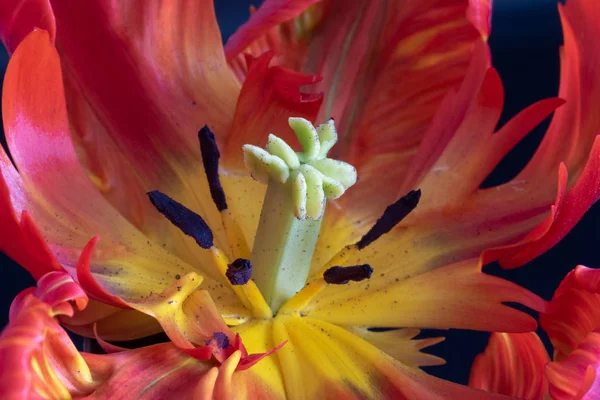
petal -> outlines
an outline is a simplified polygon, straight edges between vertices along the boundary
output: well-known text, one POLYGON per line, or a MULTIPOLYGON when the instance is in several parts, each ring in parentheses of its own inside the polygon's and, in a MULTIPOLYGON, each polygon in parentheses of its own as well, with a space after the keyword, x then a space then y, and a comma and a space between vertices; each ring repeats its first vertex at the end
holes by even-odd
MULTIPOLYGON (((10 183, 11 201, 14 208, 24 208, 31 213, 58 260, 66 270, 75 275, 80 251, 91 238, 99 234, 103 238, 92 252, 89 248, 86 262, 94 278, 105 291, 124 300, 136 300, 169 287, 176 277, 207 266, 195 260, 194 267, 166 252, 159 244, 154 244, 120 215, 99 193, 86 176, 72 147, 66 114, 59 59, 46 34, 36 30, 21 44, 11 59, 5 80, 3 103, 7 140, 20 174, 20 178, 8 163, 1 163, 3 176, 10 183)), ((203 287, 213 291, 216 297, 222 296, 221 311, 226 315, 235 316, 246 313, 243 306, 225 283, 226 279, 215 273, 216 280, 207 276, 203 287)), ((207 252, 200 259, 212 262, 212 256, 207 252)), ((106 301, 106 297, 98 298, 97 292, 90 291, 93 297, 106 301)), ((90 280, 82 279, 84 285, 90 280)))
POLYGON ((48 31, 52 41, 54 41, 56 29, 56 23, 49 0, 11 0, 3 2, 0 6, 0 36, 5 46, 10 53, 14 52, 19 43, 35 28, 39 28, 48 31))
POLYGON ((477 356, 472 367, 468 386, 513 397, 531 400, 542 400, 547 392, 547 383, 544 373, 544 369, 550 360, 543 344, 535 332, 517 334, 511 333, 492 333, 488 345, 483 353, 477 356))
MULTIPOLYGON (((400 266, 387 265, 375 270, 371 278, 360 282, 351 282, 345 285, 327 285, 318 293, 308 297, 306 288, 293 299, 304 304, 301 308, 289 308, 295 312, 336 324, 381 327, 401 327, 454 328, 499 331, 526 332, 536 328, 536 321, 526 314, 506 305, 507 302, 516 302, 537 310, 545 309, 545 301, 525 289, 505 280, 482 273, 480 264, 477 259, 471 259, 412 276, 408 270, 402 272, 400 266)), ((311 282, 307 289, 322 282, 316 280, 311 282)))
POLYGON ((440 365, 445 364, 444 360, 434 355, 421 352, 422 349, 439 343, 443 341, 444 337, 438 337, 422 339, 413 339, 420 333, 420 329, 410 328, 397 329, 380 332, 361 327, 351 327, 347 329, 392 357, 404 364, 413 367, 440 365))
POLYGON ((581 342, 592 332, 600 326, 600 270, 593 269, 582 266, 578 266, 565 277, 556 291, 546 313, 540 315, 540 324, 548 335, 555 349, 555 359, 561 360, 578 347, 581 342))
POLYGON ((201 160, 195 132, 204 124, 210 124, 223 138, 229 130, 239 86, 226 64, 213 8, 209 1, 197 2, 183 0, 135 7, 117 2, 87 2, 76 7, 66 7, 59 1, 52 3, 52 11, 46 1, 10 2, 3 11, 7 19, 19 14, 20 6, 26 2, 28 19, 19 22, 18 29, 29 33, 36 25, 36 15, 43 15, 59 21, 55 40, 63 61, 69 116, 78 153, 90 178, 106 198, 137 228, 189 262, 202 259, 208 267, 212 261, 187 242, 148 204, 145 194, 148 190, 159 189, 179 199, 207 216, 223 248, 226 243, 220 220, 210 199, 203 170, 197 168, 201 160), (92 52, 88 44, 99 37, 104 38, 92 52))
POLYGON ((233 125, 224 150, 224 164, 227 169, 235 171, 245 171, 242 162, 242 145, 251 144, 262 147, 266 145, 269 133, 273 132, 287 143, 293 143, 297 142, 296 136, 289 126, 288 118, 293 117, 304 118, 314 123, 322 101, 322 94, 301 93, 299 87, 303 85, 312 85, 321 79, 316 76, 302 74, 277 66, 269 66, 274 54, 269 52, 257 58, 248 56, 247 61, 249 68, 248 75, 244 83, 236 108, 233 125))
MULTIPOLYGON (((340 141, 333 151, 358 168, 364 178, 353 191, 359 193, 361 187, 379 187, 378 205, 383 207, 395 200, 397 184, 411 169, 414 156, 438 107, 449 90, 459 85, 465 75, 474 44, 481 41, 481 36, 467 19, 482 21, 489 12, 487 1, 475 1, 469 6, 466 1, 431 1, 418 3, 382 0, 368 3, 357 1, 344 2, 326 1, 315 3, 308 1, 281 2, 268 0, 230 39, 226 47, 227 57, 239 77, 244 75, 241 51, 257 55, 269 49, 277 51, 277 61, 284 66, 307 73, 323 76, 323 81, 316 86, 327 95, 317 120, 323 121, 333 116, 337 122, 340 141), (364 175, 368 169, 374 174, 364 175), (386 169, 386 174, 376 173, 386 169), (374 162, 379 169, 370 166, 374 162)), ((361 203, 345 197, 348 208, 361 203)))
POLYGON ((7 183, 3 175, 15 171, 15 179, 14 186, 21 185, 20 180, 4 151, 0 148, 0 158, 3 165, 0 172, 0 218, 3 222, 3 228, 0 232, 0 250, 18 263, 31 273, 35 280, 48 272, 63 270, 46 243, 31 217, 25 210, 19 219, 16 212, 7 183))
POLYGON ((600 394, 600 377, 597 375, 600 370, 600 333, 596 332, 592 332, 586 336, 584 340, 580 342, 579 346, 567 356, 564 360, 552 362, 546 367, 546 376, 548 380, 550 397, 556 400, 569 400, 573 399, 582 400, 592 400, 597 398, 600 394))
POLYGON ((211 393, 217 393, 216 398, 230 398, 223 393, 235 393, 237 398, 282 398, 270 390, 268 382, 262 380, 249 370, 243 374, 235 372, 242 359, 242 351, 234 351, 218 369, 211 362, 200 362, 186 355, 170 343, 157 345, 134 350, 125 350, 109 355, 79 354, 67 334, 53 317, 70 301, 86 300, 81 290, 67 274, 62 272, 53 272, 41 278, 39 286, 25 291, 16 298, 11 309, 10 322, 0 336, 0 390, 5 398, 23 399, 44 398, 67 398, 91 395, 99 399, 126 399, 130 398, 157 399, 168 397, 212 398, 211 393), (206 376, 211 369, 217 370, 217 378, 206 376), (42 302, 42 298, 51 301, 55 306, 42 302))
POLYGON ((547 250, 565 236, 587 210, 600 197, 600 179, 597 174, 600 154, 600 145, 596 137, 600 130, 600 119, 596 117, 594 106, 600 93, 600 87, 597 70, 588 66, 598 58, 597 49, 591 38, 599 34, 597 22, 600 17, 600 8, 593 2, 576 0, 559 6, 564 37, 564 46, 561 50, 561 80, 559 96, 566 100, 566 105, 557 111, 538 150, 526 168, 515 178, 515 182, 524 182, 523 188, 541 186, 552 187, 551 181, 558 165, 564 163, 569 172, 568 186, 570 190, 559 209, 555 209, 551 216, 541 223, 535 238, 528 237, 514 249, 510 249, 500 259, 501 265, 511 268, 522 265, 547 250))
POLYGON ((278 316, 273 323, 273 336, 275 341, 290 340, 276 355, 282 368, 286 391, 293 398, 320 398, 329 399, 342 398, 346 399, 375 398, 436 399, 490 399, 503 397, 443 381, 396 361, 365 341, 342 328, 328 323, 310 318, 300 318, 296 316, 278 316))
POLYGON ((197 131, 207 123, 222 140, 229 130, 240 86, 229 70, 225 61, 219 32, 211 2, 182 0, 136 6, 117 2, 91 1, 71 7, 60 1, 52 2, 58 26, 56 44, 63 61, 69 116, 79 155, 93 181, 115 208, 146 235, 188 263, 199 262, 208 269, 214 268, 211 259, 160 216, 147 200, 145 193, 152 190, 160 190, 201 214, 213 229, 220 247, 227 248, 227 243, 219 215, 210 197, 197 140, 197 131), (98 37, 103 38, 93 50, 89 45, 90 41, 96 42, 98 37))
POLYGON ((211 399, 230 399, 235 392, 235 399, 283 399, 283 396, 277 396, 270 388, 270 384, 257 377, 252 371, 236 372, 236 367, 240 359, 239 352, 231 357, 219 368, 214 367, 211 363, 198 361, 187 356, 171 344, 166 343, 129 351, 125 351, 107 355, 84 354, 85 359, 92 370, 102 377, 104 382, 94 390, 94 399, 153 399, 176 398, 211 399))
POLYGON ((40 279, 40 285, 34 290, 27 289, 16 298, 11 307, 9 323, 0 336, 0 390, 5 398, 70 398, 69 394, 80 395, 87 395, 93 390, 94 384, 91 372, 66 333, 53 317, 62 314, 72 314, 73 310, 69 302, 73 301, 79 306, 84 307, 88 299, 69 275, 63 272, 52 272, 40 279))

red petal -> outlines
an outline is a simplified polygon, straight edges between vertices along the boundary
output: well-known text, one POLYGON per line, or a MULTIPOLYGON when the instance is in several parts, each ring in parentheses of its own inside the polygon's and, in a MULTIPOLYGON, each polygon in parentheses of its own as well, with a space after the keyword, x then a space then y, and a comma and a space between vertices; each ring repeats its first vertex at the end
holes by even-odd
MULTIPOLYGON (((19 221, 15 212, 8 187, 3 176, 9 169, 13 169, 12 165, 3 164, 2 171, 0 174, 0 221, 1 219, 4 227, 0 231, 0 250, 6 254, 30 272, 35 279, 38 279, 46 273, 52 271, 62 271, 63 269, 54 256, 28 213, 24 210, 19 221)), ((0 158, 5 157, 4 151, 0 149, 0 158)), ((15 188, 19 192, 21 188, 15 188)))
POLYGON ((578 266, 565 277, 553 297, 548 312, 540 315, 540 324, 546 332, 555 348, 555 357, 560 360, 576 349, 589 333, 594 331, 600 324, 600 270, 592 269, 582 266, 578 266))
POLYGON ((40 279, 38 287, 27 289, 18 296, 11 306, 10 321, 0 336, 0 390, 3 398, 16 399, 47 398, 66 398, 70 395, 87 395, 93 390, 94 384, 91 373, 67 334, 52 316, 59 315, 70 315, 73 311, 70 301, 74 301, 80 307, 85 307, 88 299, 69 275, 63 272, 51 272, 40 279))
POLYGON ((36 297, 53 308, 55 315, 57 314, 69 316, 73 316, 73 309, 65 310, 62 304, 74 301, 78 310, 82 310, 88 305, 88 297, 84 291, 73 279, 67 272, 49 272, 43 276, 38 280, 35 292, 36 297), (60 312, 57 311, 61 308, 60 312))
POLYGON ((572 229, 588 210, 600 197, 600 137, 595 141, 584 169, 578 176, 574 186, 565 194, 567 177, 567 171, 562 163, 559 172, 559 189, 555 203, 546 219, 543 221, 520 242, 513 246, 506 247, 499 252, 499 263, 506 268, 512 268, 520 266, 528 262, 547 251, 557 243, 572 229))
POLYGON ((242 154, 242 146, 249 143, 261 146, 265 145, 269 133, 273 133, 290 143, 298 142, 288 124, 288 117, 301 117, 314 122, 322 101, 322 94, 308 94, 301 92, 299 88, 304 85, 311 85, 320 81, 319 77, 302 74, 277 66, 269 66, 274 53, 269 52, 256 59, 248 56, 249 71, 238 101, 231 133, 224 149, 225 157, 224 164, 229 169, 245 171, 242 154))
POLYGON ((549 393, 552 399, 557 400, 594 400, 600 398, 600 377, 598 374, 600 371, 600 332, 589 333, 574 351, 569 354, 564 360, 560 361, 551 362, 546 369, 546 375, 549 385, 549 393))
POLYGON ((492 333, 488 345, 483 353, 477 356, 472 367, 468 386, 513 397, 531 400, 542 400, 547 391, 547 384, 544 374, 545 365, 550 361, 547 353, 540 339, 534 332, 520 334, 510 333, 492 333))
POLYGON ((227 41, 225 48, 225 53, 228 61, 231 62, 238 54, 243 53, 246 48, 272 28, 294 18, 302 13, 313 4, 322 0, 297 0, 293 1, 271 0, 265 0, 257 11, 253 13, 249 21, 240 27, 227 41))
POLYGON ((43 29, 49 32, 51 41, 54 41, 56 29, 56 25, 55 20, 49 0, 5 0, 0 5, 0 37, 10 53, 14 52, 19 43, 35 28, 43 29))
POLYGON ((92 275, 90 268, 90 264, 95 245, 101 239, 97 236, 90 240, 82 252, 76 268, 77 276, 79 283, 84 289, 87 294, 94 299, 115 307, 128 309, 130 307, 122 299, 107 292, 96 280, 92 275))

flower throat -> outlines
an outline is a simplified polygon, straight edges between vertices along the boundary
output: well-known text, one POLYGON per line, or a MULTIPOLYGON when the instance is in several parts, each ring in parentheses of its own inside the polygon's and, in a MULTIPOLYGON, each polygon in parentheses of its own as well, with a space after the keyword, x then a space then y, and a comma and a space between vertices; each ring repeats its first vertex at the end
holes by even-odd
POLYGON ((241 300, 252 312, 255 318, 270 318, 282 307, 288 311, 303 302, 304 295, 294 301, 288 301, 300 291, 307 295, 320 290, 327 284, 344 284, 369 278, 374 270, 368 265, 342 266, 350 254, 363 249, 389 231, 415 208, 420 198, 420 190, 413 190, 389 206, 373 226, 359 241, 344 248, 325 265, 323 271, 306 284, 327 201, 339 198, 357 181, 356 169, 348 163, 328 158, 327 154, 338 139, 333 119, 315 128, 309 121, 301 118, 290 118, 289 123, 304 151, 296 152, 283 140, 271 134, 265 149, 252 145, 243 145, 244 162, 253 178, 267 186, 260 218, 252 251, 248 247, 245 238, 229 210, 219 175, 219 152, 214 135, 206 126, 198 132, 203 163, 212 198, 220 214, 235 261, 230 261, 224 252, 215 246, 212 231, 201 216, 159 191, 151 191, 148 195, 154 207, 185 234, 194 238, 199 246, 211 251, 218 270, 241 300))

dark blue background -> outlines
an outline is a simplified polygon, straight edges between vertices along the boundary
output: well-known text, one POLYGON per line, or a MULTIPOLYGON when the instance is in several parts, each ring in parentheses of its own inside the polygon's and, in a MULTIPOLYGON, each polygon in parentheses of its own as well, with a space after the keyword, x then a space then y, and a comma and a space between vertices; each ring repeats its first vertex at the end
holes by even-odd
MULTIPOLYGON (((500 125, 531 103, 544 98, 557 95, 559 70, 558 49, 562 41, 560 25, 555 0, 495 0, 493 15, 493 28, 490 40, 493 62, 504 82, 506 102, 500 125)), ((597 226, 600 210, 596 205, 566 238, 554 248, 525 267, 506 272, 495 265, 486 266, 487 272, 503 276, 532 290, 548 300, 565 274, 578 264, 596 267, 599 259, 596 249, 600 233, 597 226)), ((429 350, 447 360, 447 365, 427 368, 429 373, 457 382, 466 383, 473 358, 485 348, 487 333, 450 330, 423 334, 441 334, 447 336, 447 340, 429 350)), ((513 150, 486 181, 485 185, 494 185, 510 179, 520 171, 536 149, 548 124, 547 120, 513 150)), ((0 327, 6 323, 9 305, 15 295, 22 289, 34 283, 27 273, 0 253, 0 262, 2 266, 0 327)), ((217 1, 216 8, 224 39, 228 36, 247 19, 249 1, 217 1)), ((0 54, 0 71, 4 70, 6 63, 6 54, 0 54)))

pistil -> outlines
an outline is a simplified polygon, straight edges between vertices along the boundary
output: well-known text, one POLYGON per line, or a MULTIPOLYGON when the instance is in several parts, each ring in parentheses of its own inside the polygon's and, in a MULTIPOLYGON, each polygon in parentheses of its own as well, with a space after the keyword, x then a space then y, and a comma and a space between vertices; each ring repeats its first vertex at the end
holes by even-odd
POLYGON ((327 158, 327 153, 337 140, 333 119, 315 129, 310 122, 301 118, 289 118, 290 127, 294 130, 303 149, 302 153, 296 153, 285 141, 271 134, 266 149, 250 145, 244 145, 245 163, 251 174, 257 181, 268 184, 251 258, 253 269, 252 277, 273 312, 302 288, 306 281, 325 209, 326 199, 337 199, 351 186, 356 182, 356 169, 347 163, 327 158))

